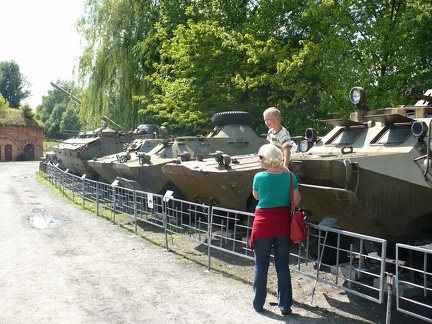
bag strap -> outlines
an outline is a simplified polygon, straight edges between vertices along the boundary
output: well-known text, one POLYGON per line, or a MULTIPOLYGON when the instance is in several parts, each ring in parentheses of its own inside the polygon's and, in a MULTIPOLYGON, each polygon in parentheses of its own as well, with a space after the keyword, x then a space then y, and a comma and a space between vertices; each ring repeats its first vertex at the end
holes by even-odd
POLYGON ((293 190, 294 192, 293 182, 293 178, 292 173, 293 172, 289 171, 290 177, 290 192, 291 200, 290 205, 291 209, 291 213, 294 213, 295 209, 294 199, 294 195, 293 190))

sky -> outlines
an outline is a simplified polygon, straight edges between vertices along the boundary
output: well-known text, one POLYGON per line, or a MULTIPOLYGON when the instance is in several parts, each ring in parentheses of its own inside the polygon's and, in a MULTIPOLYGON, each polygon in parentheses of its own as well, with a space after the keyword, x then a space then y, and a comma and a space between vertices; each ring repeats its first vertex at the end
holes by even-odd
POLYGON ((0 62, 9 61, 15 61, 19 66, 21 73, 31 85, 29 89, 32 96, 21 102, 21 104, 27 103, 33 108, 42 103, 42 96, 47 95, 49 90, 53 89, 50 83, 59 80, 73 81, 73 70, 82 52, 79 35, 74 28, 76 23, 83 13, 85 0, 0 0, 0 10, 1 14, 0 21, 0 62))

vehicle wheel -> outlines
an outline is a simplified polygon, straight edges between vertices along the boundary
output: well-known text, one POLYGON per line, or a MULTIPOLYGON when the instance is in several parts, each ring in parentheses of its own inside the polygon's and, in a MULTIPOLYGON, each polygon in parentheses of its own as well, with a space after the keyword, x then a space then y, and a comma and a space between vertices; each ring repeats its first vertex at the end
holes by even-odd
POLYGON ((247 200, 246 205, 246 211, 249 212, 254 213, 256 208, 256 206, 258 203, 258 201, 254 198, 252 194, 251 193, 247 200))
POLYGON ((246 124, 248 125, 252 123, 252 114, 248 112, 242 111, 229 111, 227 112, 223 112, 215 113, 212 117, 212 121, 213 125, 218 126, 223 126, 229 124, 246 124))

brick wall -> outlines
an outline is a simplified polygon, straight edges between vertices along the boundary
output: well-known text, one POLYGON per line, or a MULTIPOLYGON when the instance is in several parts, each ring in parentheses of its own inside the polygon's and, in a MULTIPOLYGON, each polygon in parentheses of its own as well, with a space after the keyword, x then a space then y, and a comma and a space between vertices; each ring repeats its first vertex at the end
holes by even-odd
POLYGON ((43 153, 43 128, 31 127, 5 126, 0 126, 0 160, 16 160, 21 153, 34 153, 34 160, 39 160, 43 153))

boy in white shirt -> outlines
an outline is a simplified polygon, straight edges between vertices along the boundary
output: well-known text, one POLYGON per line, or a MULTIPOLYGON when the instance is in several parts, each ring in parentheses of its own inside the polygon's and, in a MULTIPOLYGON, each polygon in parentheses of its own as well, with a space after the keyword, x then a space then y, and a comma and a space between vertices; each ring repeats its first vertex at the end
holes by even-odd
POLYGON ((264 121, 266 125, 269 129, 267 136, 267 140, 271 143, 277 146, 283 151, 284 161, 283 165, 288 168, 288 166, 290 159, 291 148, 294 144, 287 129, 281 125, 281 114, 279 110, 275 107, 271 107, 266 109, 263 113, 264 121))

